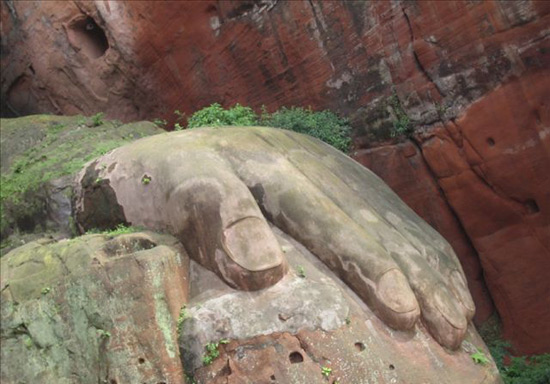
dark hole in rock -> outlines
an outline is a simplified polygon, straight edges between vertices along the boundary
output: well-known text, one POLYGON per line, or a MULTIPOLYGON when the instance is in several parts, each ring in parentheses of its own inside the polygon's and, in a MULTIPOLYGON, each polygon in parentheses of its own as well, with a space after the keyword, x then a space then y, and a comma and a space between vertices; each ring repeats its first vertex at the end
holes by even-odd
POLYGON ((139 358, 138 360, 139 364, 141 364, 145 363, 145 359, 143 358, 139 358))
POLYGON ((34 67, 31 65, 29 67, 30 72, 34 75, 35 73, 34 67))
POLYGON ((490 147, 491 145, 491 147, 495 145, 495 142, 493 138, 489 137, 488 139, 487 137, 487 142, 490 147))
POLYGON ((117 381, 115 379, 111 379, 110 382, 110 384, 117 384, 117 381))
POLYGON ((292 364, 299 363, 303 362, 304 360, 302 354, 298 352, 293 352, 289 355, 289 359, 292 364))
POLYGON ((16 219, 16 224, 19 229, 24 232, 33 232, 37 225, 37 223, 33 217, 29 216, 23 216, 25 217, 20 217, 16 219))
POLYGON ((72 45, 83 52, 87 56, 94 59, 103 56, 109 47, 109 44, 106 36, 102 28, 98 26, 94 19, 88 16, 76 19, 69 26, 67 31, 69 39, 72 45))
POLYGON ((540 212, 540 209, 538 205, 534 199, 529 199, 524 202, 524 206, 528 214, 534 214, 540 212))
POLYGON ((276 379, 275 375, 271 375, 270 378, 272 381, 275 381, 276 379))
POLYGON ((6 93, 6 97, 2 97, 2 108, 0 114, 3 117, 14 117, 36 113, 38 106, 38 102, 33 92, 32 79, 29 75, 22 74, 11 83, 6 93))
POLYGON ((365 346, 362 342, 356 342, 355 345, 356 349, 360 352, 365 350, 366 347, 365 346))
MULTIPOLYGON (((541 118, 539 110, 535 109, 533 112, 535 117, 535 120, 537 124, 541 124, 541 118)), ((542 106, 541 107, 542 109, 542 106)))
POLYGON ((390 364, 389 367, 390 370, 394 370, 395 368, 393 364, 390 364))
POLYGON ((213 15, 217 14, 217 10, 218 11, 216 6, 212 5, 210 5, 206 10, 207 14, 213 15))

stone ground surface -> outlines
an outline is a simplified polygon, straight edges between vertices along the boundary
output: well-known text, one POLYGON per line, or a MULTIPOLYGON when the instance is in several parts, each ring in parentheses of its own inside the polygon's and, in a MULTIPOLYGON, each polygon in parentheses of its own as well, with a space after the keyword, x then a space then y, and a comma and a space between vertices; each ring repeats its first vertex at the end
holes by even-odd
POLYGON ((280 231, 274 229, 292 268, 289 275, 275 286, 259 293, 246 293, 229 289, 213 274, 196 265, 191 268, 191 284, 198 287, 192 290, 180 339, 184 364, 188 372, 194 371, 198 383, 355 383, 499 383, 498 373, 492 362, 484 366, 475 364, 469 356, 479 348, 490 356, 472 324, 460 349, 453 352, 441 348, 420 324, 412 332, 400 332, 390 330, 323 264, 302 246, 280 231), (218 342, 225 339, 230 342, 219 346, 220 356, 204 367, 201 358, 208 355, 204 346, 211 342, 218 342), (330 368, 330 375, 323 375, 323 368, 330 368))
POLYGON ((234 291, 212 273, 192 261, 190 266, 186 254, 173 237, 146 232, 110 236, 98 234, 57 242, 46 239, 33 242, 14 250, 2 258, 1 290, 2 294, 1 321, 2 360, 0 376, 3 383, 192 383, 190 373, 197 383, 482 383, 499 383, 498 373, 491 359, 487 365, 476 365, 470 356, 479 348, 489 357, 488 351, 472 325, 460 349, 452 352, 440 347, 420 324, 411 332, 392 332, 322 263, 291 238, 274 228, 291 266, 291 273, 274 287, 254 293, 234 291), (207 342, 217 342, 227 338, 228 343, 219 345, 219 355, 206 367, 201 362, 207 342))

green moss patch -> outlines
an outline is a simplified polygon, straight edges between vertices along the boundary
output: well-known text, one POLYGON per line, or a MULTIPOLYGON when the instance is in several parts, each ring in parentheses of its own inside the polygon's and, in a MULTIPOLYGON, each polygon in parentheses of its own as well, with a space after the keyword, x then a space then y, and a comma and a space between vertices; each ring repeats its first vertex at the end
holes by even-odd
POLYGON ((97 120, 80 116, 71 117, 38 115, 14 119, 0 119, 1 133, 2 167, 0 201, 2 209, 0 230, 3 238, 15 230, 31 231, 46 213, 47 183, 65 176, 76 174, 85 163, 126 143, 144 137, 163 132, 151 122, 140 122, 123 125, 115 121, 102 121, 98 124, 97 120))

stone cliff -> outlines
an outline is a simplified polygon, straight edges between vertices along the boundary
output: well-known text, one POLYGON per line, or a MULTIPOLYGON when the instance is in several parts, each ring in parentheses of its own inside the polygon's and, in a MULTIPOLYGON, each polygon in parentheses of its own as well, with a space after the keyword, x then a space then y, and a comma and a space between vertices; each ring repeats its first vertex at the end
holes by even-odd
POLYGON ((141 118, 172 118, 175 108, 188 113, 216 101, 229 106, 236 102, 272 110, 283 105, 309 105, 320 109, 329 108, 352 118, 356 159, 379 174, 404 200, 450 241, 462 261, 478 310, 477 321, 484 321, 493 310, 493 301, 503 321, 505 334, 522 353, 550 351, 550 280, 544 275, 550 268, 550 183, 545 171, 550 164, 550 1, 349 2, 286 2, 271 0, 232 2, 171 2, 161 7, 152 2, 84 1, 62 2, 18 2, 2 1, 2 64, 1 87, 3 116, 43 112, 64 114, 105 112, 110 117, 126 120, 141 118))

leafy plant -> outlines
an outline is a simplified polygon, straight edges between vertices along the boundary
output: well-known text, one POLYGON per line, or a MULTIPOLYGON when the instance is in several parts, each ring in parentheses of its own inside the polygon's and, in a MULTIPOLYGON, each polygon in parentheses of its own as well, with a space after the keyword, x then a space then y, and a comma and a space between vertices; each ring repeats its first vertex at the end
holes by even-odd
POLYGON ((284 107, 271 114, 266 113, 262 114, 262 125, 285 129, 309 135, 317 138, 329 144, 345 153, 348 153, 351 143, 351 128, 347 119, 341 118, 333 112, 327 110, 323 111, 314 111, 310 108, 294 107, 289 108, 284 107))
POLYGON ((153 120, 153 123, 159 127, 160 128, 161 128, 165 129, 168 123, 166 120, 158 118, 157 118, 153 120))
POLYGON ((303 266, 299 265, 298 267, 297 265, 297 272, 299 277, 304 278, 306 277, 305 270, 303 266))
POLYGON ((187 128, 193 128, 207 126, 214 127, 234 125, 235 126, 252 126, 258 124, 258 115, 249 107, 241 106, 240 104, 236 104, 228 110, 224 109, 220 104, 215 103, 194 113, 188 120, 187 128))
POLYGON ((184 128, 185 127, 181 125, 185 119, 185 113, 182 112, 178 110, 175 110, 174 113, 177 117, 176 118, 176 122, 174 126, 174 130, 177 131, 183 130, 184 128))
POLYGON ((391 137, 395 137, 403 135, 410 136, 413 132, 413 127, 410 119, 402 107, 401 102, 396 93, 394 93, 389 99, 389 104, 393 111, 395 119, 393 123, 393 129, 391 133, 391 137))
POLYGON ((104 114, 101 112, 96 114, 91 117, 92 121, 92 125, 93 127, 97 127, 103 124, 103 120, 104 114))
MULTIPOLYGON (((228 109, 224 109, 220 104, 215 103, 194 113, 188 120, 187 128, 193 128, 207 126, 213 127, 228 126, 247 126, 262 125, 290 130, 309 135, 317 138, 344 152, 348 152, 351 142, 350 134, 351 130, 348 121, 329 111, 314 111, 310 108, 294 107, 284 107, 269 115, 264 106, 260 117, 251 108, 237 104, 228 109)), ((178 130, 178 124, 175 129, 178 130)))
POLYGON ((512 345, 501 337, 501 326, 499 316, 494 316, 483 324, 479 329, 480 334, 486 343, 500 372, 505 384, 546 384, 550 382, 550 354, 515 357, 510 357, 508 364, 505 359, 510 356, 512 349, 512 345))
POLYGON ((470 355, 470 356, 474 362, 474 363, 482 365, 484 365, 488 364, 490 360, 487 357, 482 350, 478 348, 476 352, 470 355))
POLYGON ((208 343, 205 347, 206 351, 206 353, 203 357, 202 362, 203 360, 203 365, 209 365, 218 357, 220 353, 219 350, 219 346, 222 344, 227 344, 230 342, 226 339, 222 339, 218 342, 212 342, 208 343))
POLYGON ((48 294, 51 290, 51 288, 49 287, 44 287, 41 291, 42 295, 44 295, 48 294))
POLYGON ((97 229, 92 229, 86 232, 86 234, 103 234, 111 237, 123 234, 127 234, 132 233, 139 231, 139 228, 128 226, 130 227, 123 225, 125 224, 118 224, 114 229, 110 229, 102 231, 97 229))
POLYGON ((99 337, 103 339, 107 339, 111 337, 111 336, 110 332, 106 331, 102 329, 97 329, 97 333, 99 337))
POLYGON ((151 181, 152 180, 150 176, 144 175, 141 180, 141 183, 145 185, 148 185, 151 181))
POLYGON ((326 367, 324 366, 321 368, 321 372, 323 376, 328 377, 330 376, 332 372, 332 368, 326 367))

